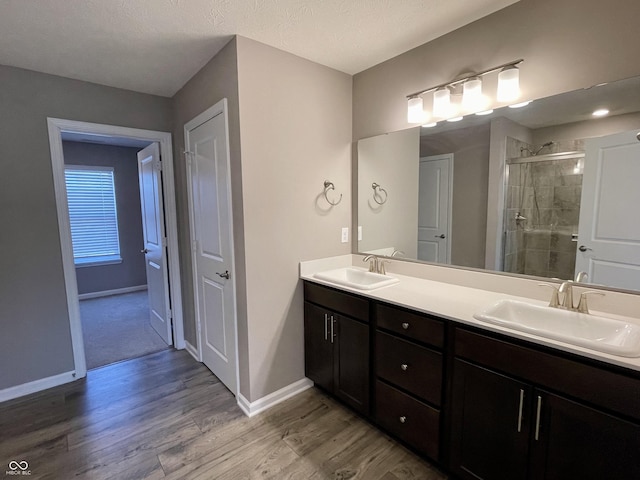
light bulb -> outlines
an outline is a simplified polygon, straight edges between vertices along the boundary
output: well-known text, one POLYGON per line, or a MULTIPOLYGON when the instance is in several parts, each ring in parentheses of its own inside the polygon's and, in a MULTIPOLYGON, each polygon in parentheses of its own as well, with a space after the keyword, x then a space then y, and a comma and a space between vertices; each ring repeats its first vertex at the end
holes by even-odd
POLYGON ((450 91, 448 87, 441 87, 434 92, 433 97, 433 115, 436 117, 444 118, 448 116, 451 110, 451 106, 450 91))
POLYGON ((424 123, 426 115, 423 109, 423 99, 420 97, 413 97, 408 99, 408 104, 407 117, 408 123, 424 123))
POLYGON ((482 94, 482 80, 478 77, 473 77, 464 82, 463 87, 463 91, 462 104, 465 109, 469 111, 473 111, 481 109, 484 107, 486 100, 482 94))
POLYGON ((498 75, 498 79, 497 100, 500 102, 509 102, 515 100, 520 96, 519 77, 519 69, 514 66, 507 66, 498 75))

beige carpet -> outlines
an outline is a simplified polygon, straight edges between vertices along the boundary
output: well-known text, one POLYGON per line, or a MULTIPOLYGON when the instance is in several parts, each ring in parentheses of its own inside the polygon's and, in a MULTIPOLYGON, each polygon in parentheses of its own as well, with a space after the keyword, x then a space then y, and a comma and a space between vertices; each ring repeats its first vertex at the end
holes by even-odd
POLYGON ((166 344, 150 325, 149 318, 148 295, 146 291, 125 294, 80 301, 80 309, 87 366, 90 369, 127 359, 137 357, 168 348, 166 344))

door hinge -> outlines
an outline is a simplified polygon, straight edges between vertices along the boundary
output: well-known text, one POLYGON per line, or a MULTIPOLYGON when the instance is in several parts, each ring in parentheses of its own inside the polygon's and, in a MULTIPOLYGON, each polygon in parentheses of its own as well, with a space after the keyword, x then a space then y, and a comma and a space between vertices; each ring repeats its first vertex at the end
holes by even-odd
POLYGON ((154 164, 155 169, 158 171, 162 171, 162 163, 160 159, 158 159, 154 164))

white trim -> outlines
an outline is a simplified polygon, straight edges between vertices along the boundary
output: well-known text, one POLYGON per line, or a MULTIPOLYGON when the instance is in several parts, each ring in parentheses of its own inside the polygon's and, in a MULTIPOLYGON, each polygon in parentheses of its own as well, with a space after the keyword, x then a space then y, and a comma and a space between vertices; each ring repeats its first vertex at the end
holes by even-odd
POLYGON ((0 402, 3 402, 48 389, 54 387, 77 380, 80 378, 75 372, 71 371, 60 374, 40 379, 0 390, 0 402))
MULTIPOLYGON (((195 117, 184 125, 184 138, 185 152, 189 147, 189 132, 219 114, 223 114, 225 125, 225 145, 227 161, 227 173, 229 233, 231 261, 231 269, 233 273, 232 292, 234 308, 233 313, 233 319, 235 338, 235 350, 236 382, 235 391, 240 395, 238 328, 237 307, 237 296, 236 271, 234 241, 234 224, 231 175, 231 160, 228 113, 228 100, 224 98, 195 117)), ((194 305, 196 319, 197 339, 197 346, 196 359, 202 363, 202 334, 201 317, 199 312, 198 291, 198 283, 195 266, 196 260, 196 251, 194 247, 195 231, 192 184, 191 186, 191 163, 188 155, 185 155, 187 185, 188 191, 188 201, 190 232, 191 259, 192 265, 194 305)))
POLYGON ((86 133, 129 138, 159 143, 165 174, 163 184, 168 239, 167 240, 170 276, 169 280, 172 296, 174 335, 174 344, 177 349, 185 348, 184 338, 178 244, 172 144, 171 133, 53 118, 47 118, 55 194, 66 294, 69 311, 69 319, 76 376, 77 379, 86 376, 86 362, 81 327, 75 266, 74 266, 64 172, 64 158, 62 144, 62 132, 86 133))
POLYGON ((249 402, 242 394, 238 394, 237 403, 240 408, 248 417, 252 417, 312 387, 314 384, 309 378, 304 378, 300 380, 282 388, 253 402, 249 402))
POLYGON ((193 346, 190 342, 185 339, 185 348, 188 353, 198 362, 202 362, 200 358, 199 357, 197 348, 193 346))
POLYGON ((135 286, 127 287, 116 289, 85 293, 83 294, 79 294, 78 297, 79 300, 83 300, 103 297, 123 294, 146 290, 147 290, 147 285, 141 285, 135 286))

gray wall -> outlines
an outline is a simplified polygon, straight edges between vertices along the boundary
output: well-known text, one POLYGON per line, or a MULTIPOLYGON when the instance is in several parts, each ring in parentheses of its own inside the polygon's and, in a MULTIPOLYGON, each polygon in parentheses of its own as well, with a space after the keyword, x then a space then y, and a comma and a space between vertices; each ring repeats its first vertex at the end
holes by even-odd
POLYGON ((140 198, 137 156, 138 148, 63 141, 64 164, 113 167, 114 171, 114 178, 120 246, 122 262, 117 264, 85 267, 76 267, 78 290, 80 294, 125 288, 135 286, 146 285, 146 276, 144 255, 139 252, 144 246, 140 198))
POLYGON ((304 374, 302 282, 298 278, 299 261, 350 253, 352 244, 340 242, 341 227, 349 227, 351 223, 350 163, 351 157, 351 76, 248 39, 237 37, 242 161, 242 178, 246 272, 248 344, 250 391, 242 394, 253 401, 303 378, 304 374), (325 178, 335 183, 337 193, 344 194, 341 203, 326 212, 327 202, 319 199, 325 178))
POLYGON ((486 208, 488 192, 489 159, 490 139, 490 122, 481 125, 447 131, 431 135, 423 135, 420 139, 420 157, 450 153, 454 153, 452 210, 451 264, 459 266, 485 268, 485 246, 487 222, 487 213, 486 208))
POLYGON ((51 117, 164 131, 169 131, 171 126, 170 99, 137 93, 0 65, 0 102, 2 113, 0 120, 0 206, 0 329, 0 389, 17 385, 69 371, 74 369, 56 211, 46 117, 51 117))
POLYGON ((521 83, 524 98, 535 99, 604 82, 638 75, 640 71, 636 46, 640 41, 640 29, 637 22, 640 17, 640 2, 633 0, 522 0, 515 4, 354 76, 353 130, 354 140, 410 127, 406 121, 406 94, 448 81, 465 72, 478 71, 523 57, 525 61, 521 66, 521 83))

